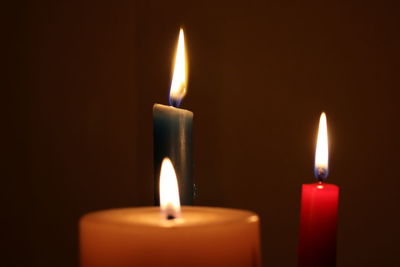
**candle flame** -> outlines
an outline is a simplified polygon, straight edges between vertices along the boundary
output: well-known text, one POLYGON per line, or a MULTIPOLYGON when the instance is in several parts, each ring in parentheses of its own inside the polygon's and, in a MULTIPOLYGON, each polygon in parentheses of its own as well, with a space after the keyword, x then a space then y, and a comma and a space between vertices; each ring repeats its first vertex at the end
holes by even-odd
POLYGON ((169 101, 171 106, 178 107, 180 104, 183 98, 186 94, 187 88, 187 71, 186 54, 185 49, 184 32, 182 28, 180 30, 177 48, 176 51, 174 67, 173 76, 170 91, 169 101))
POLYGON ((175 171, 172 163, 169 158, 164 158, 162 162, 160 174, 159 188, 160 192, 160 207, 162 212, 167 219, 171 219, 178 218, 180 214, 180 204, 179 191, 177 179, 175 171))
POLYGON ((328 150, 328 142, 327 123, 326 114, 323 112, 320 117, 318 133, 316 149, 315 160, 315 166, 314 170, 316 178, 320 181, 323 181, 327 179, 329 169, 328 166, 329 155, 328 150))

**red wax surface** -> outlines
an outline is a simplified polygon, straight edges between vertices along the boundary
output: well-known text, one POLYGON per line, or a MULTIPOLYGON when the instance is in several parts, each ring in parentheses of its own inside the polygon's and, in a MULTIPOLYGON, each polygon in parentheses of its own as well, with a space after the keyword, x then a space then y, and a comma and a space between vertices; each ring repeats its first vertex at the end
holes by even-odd
POLYGON ((316 183, 312 184, 303 184, 302 189, 300 228, 300 234, 298 255, 299 259, 298 264, 299 267, 329 267, 336 266, 336 237, 338 205, 339 187, 333 184, 321 183, 316 183))

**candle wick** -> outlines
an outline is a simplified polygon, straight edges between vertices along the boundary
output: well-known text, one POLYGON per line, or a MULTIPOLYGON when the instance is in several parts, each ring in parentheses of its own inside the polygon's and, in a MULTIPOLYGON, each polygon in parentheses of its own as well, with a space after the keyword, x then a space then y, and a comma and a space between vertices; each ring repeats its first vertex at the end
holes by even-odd
POLYGON ((323 182, 327 180, 328 172, 329 171, 325 168, 317 167, 315 170, 315 176, 318 182, 323 182))
POLYGON ((181 100, 178 100, 171 98, 170 97, 169 102, 170 106, 177 108, 180 106, 181 102, 181 100))
POLYGON ((170 214, 168 215, 167 216, 167 220, 171 220, 175 219, 175 216, 174 216, 170 214))

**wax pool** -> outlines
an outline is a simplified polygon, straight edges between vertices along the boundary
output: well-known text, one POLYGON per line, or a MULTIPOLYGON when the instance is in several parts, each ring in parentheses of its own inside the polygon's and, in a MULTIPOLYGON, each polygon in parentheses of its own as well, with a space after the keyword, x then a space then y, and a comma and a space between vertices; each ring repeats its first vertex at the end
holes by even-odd
POLYGON ((338 205, 339 187, 335 185, 320 182, 311 184, 303 184, 302 188, 301 211, 300 225, 299 256, 299 267, 332 267, 336 266, 336 236, 338 205))
POLYGON ((200 207, 182 207, 181 219, 168 220, 162 218, 158 206, 148 208, 135 208, 117 209, 97 212, 86 215, 80 221, 81 267, 129 267, 133 266, 164 267, 168 266, 181 267, 203 267, 207 266, 230 267, 260 267, 259 240, 259 220, 257 215, 251 212, 240 210, 220 208, 200 207))
POLYGON ((175 168, 176 174, 178 178, 178 182, 180 194, 180 201, 182 205, 192 205, 194 196, 194 183, 192 175, 192 129, 193 113, 187 110, 159 104, 155 104, 153 108, 153 123, 154 155, 154 183, 155 187, 154 190, 155 204, 159 205, 159 195, 158 180, 160 176, 160 169, 162 161, 165 157, 170 158, 175 168))

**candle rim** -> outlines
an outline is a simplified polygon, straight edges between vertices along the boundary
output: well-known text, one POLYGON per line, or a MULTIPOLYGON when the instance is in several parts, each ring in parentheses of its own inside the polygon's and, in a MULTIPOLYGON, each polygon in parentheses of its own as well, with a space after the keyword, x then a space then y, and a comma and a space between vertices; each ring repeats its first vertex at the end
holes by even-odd
POLYGON ((176 107, 168 105, 157 103, 156 102, 153 106, 153 113, 159 109, 161 109, 173 111, 178 111, 187 113, 188 115, 193 117, 193 112, 187 109, 182 108, 180 107, 176 107))
POLYGON ((99 225, 106 225, 131 228, 129 227, 160 228, 181 228, 204 227, 209 227, 221 225, 231 225, 240 222, 259 222, 259 216, 254 212, 246 210, 218 207, 200 206, 182 206, 181 220, 165 220, 162 215, 158 206, 152 207, 127 207, 90 212, 81 218, 81 224, 84 221, 99 225), (205 213, 199 216, 200 220, 193 221, 189 216, 196 212, 200 212, 205 210, 205 213), (114 216, 131 216, 130 219, 116 220, 114 216), (218 214, 210 220, 207 220, 207 214, 218 214), (150 214, 151 216, 143 218, 143 214, 147 215, 150 214), (206 219, 200 218, 206 215, 206 219), (230 214, 234 216, 226 216, 230 214))

